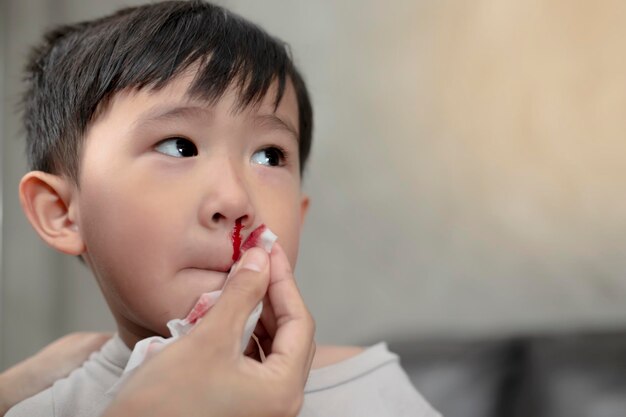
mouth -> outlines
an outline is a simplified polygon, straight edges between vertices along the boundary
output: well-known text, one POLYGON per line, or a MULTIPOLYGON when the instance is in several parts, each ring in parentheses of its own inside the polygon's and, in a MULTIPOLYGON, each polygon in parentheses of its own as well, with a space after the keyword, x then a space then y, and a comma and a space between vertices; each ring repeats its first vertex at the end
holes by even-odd
POLYGON ((218 266, 201 266, 189 267, 189 269, 208 272, 226 273, 230 272, 234 263, 229 263, 228 265, 218 266))

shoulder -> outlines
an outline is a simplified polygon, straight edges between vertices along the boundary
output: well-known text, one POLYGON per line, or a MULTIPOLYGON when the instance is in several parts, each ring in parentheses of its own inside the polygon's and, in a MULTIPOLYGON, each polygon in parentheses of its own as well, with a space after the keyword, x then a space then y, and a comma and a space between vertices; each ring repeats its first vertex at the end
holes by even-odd
POLYGON ((317 347, 312 366, 313 369, 317 369, 335 364, 353 357, 363 352, 365 348, 354 346, 321 346, 317 347))
POLYGON ((441 417, 413 386, 408 376, 400 365, 398 356, 389 351, 385 343, 380 343, 365 349, 356 347, 318 347, 321 355, 314 363, 327 365, 311 370, 305 389, 305 401, 301 417, 338 414, 348 417, 356 416, 399 417, 441 417))
POLYGON ((52 389, 49 388, 17 404, 8 411, 5 415, 5 417, 26 417, 39 416, 43 417, 50 416, 54 416, 54 409, 52 393, 52 389))

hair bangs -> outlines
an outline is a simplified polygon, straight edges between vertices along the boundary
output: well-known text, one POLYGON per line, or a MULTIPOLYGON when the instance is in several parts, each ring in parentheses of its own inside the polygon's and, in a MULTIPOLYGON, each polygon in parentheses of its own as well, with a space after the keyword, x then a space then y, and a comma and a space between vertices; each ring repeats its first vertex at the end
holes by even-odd
POLYGON ((216 103, 230 87, 237 91, 239 109, 260 102, 276 82, 275 108, 280 104, 288 78, 294 82, 299 105, 300 133, 306 143, 300 150, 302 168, 310 147, 312 116, 308 92, 291 59, 287 45, 266 33, 263 29, 239 16, 212 4, 195 1, 169 1, 124 9, 104 18, 61 27, 49 33, 43 45, 33 51, 26 70, 28 88, 24 96, 24 113, 29 161, 32 169, 67 174, 78 183, 79 158, 82 139, 87 128, 107 106, 111 98, 118 92, 129 89, 160 89, 188 69, 194 68, 196 75, 188 91, 189 96, 216 103))
POLYGON ((282 98, 291 61, 286 45, 264 32, 261 28, 231 13, 205 13, 203 9, 216 7, 205 3, 196 3, 177 12, 173 11, 155 26, 145 27, 144 33, 131 33, 130 28, 137 27, 145 20, 141 7, 128 19, 125 39, 117 45, 119 52, 112 55, 123 57, 123 63, 110 62, 114 66, 104 81, 111 80, 115 84, 102 88, 110 95, 127 88, 149 88, 159 90, 175 77, 194 65, 198 65, 196 76, 187 93, 191 96, 213 103, 220 99, 229 87, 235 87, 239 95, 238 106, 242 108, 260 101, 267 93, 273 83, 279 82, 274 104, 277 106, 282 98), (119 74, 114 73, 117 67, 119 74))

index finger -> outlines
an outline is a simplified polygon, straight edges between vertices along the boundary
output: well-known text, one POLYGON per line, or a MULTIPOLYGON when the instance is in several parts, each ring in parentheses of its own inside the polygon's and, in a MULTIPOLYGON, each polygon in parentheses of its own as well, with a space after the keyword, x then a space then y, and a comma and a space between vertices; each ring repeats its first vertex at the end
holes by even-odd
POLYGON ((313 341, 315 329, 315 324, 303 300, 295 282, 290 264, 281 246, 276 242, 270 255, 270 281, 268 291, 268 296, 273 307, 276 320, 277 329, 272 345, 272 351, 268 358, 268 362, 279 361, 285 362, 290 369, 298 369, 302 371, 305 380, 308 375, 315 349, 313 341))

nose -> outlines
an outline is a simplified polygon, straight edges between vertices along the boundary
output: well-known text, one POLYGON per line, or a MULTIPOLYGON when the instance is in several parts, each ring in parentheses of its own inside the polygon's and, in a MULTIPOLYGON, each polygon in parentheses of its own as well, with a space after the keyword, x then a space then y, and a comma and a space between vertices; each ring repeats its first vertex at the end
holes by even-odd
POLYGON ((207 184, 206 191, 201 204, 199 215, 200 223, 205 227, 212 229, 231 229, 238 219, 244 228, 254 225, 254 211, 248 186, 242 173, 237 170, 228 160, 218 166, 214 166, 210 173, 205 173, 213 179, 202 181, 207 184))

